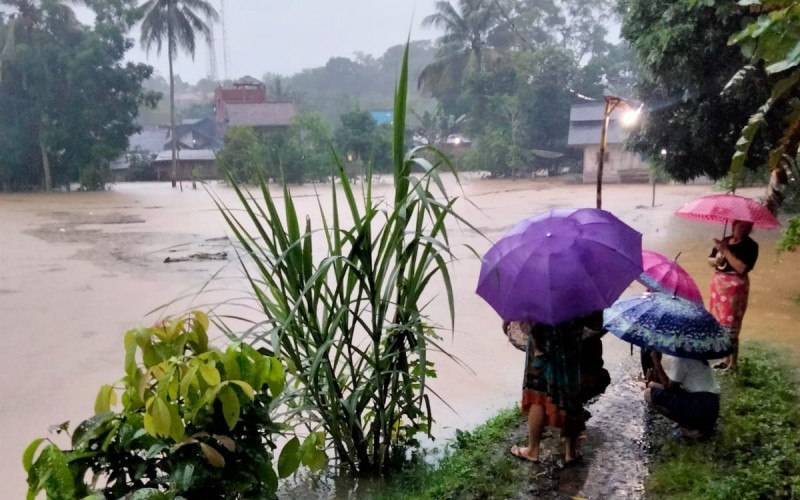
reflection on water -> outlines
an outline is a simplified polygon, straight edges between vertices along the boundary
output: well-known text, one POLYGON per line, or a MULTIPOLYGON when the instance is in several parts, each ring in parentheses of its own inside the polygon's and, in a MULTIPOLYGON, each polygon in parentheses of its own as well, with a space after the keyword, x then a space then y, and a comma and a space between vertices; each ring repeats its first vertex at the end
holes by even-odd
MULTIPOLYGON (((90 415, 96 388, 120 377, 123 357, 122 332, 145 320, 145 313, 178 297, 186 297, 167 308, 174 313, 190 306, 207 305, 247 295, 236 260, 164 263, 165 258, 226 251, 226 226, 208 194, 202 190, 178 192, 165 184, 126 184, 109 192, 38 195, 0 195, 0 313, 4 326, 4 347, 0 353, 0 378, 5 381, 0 406, 0 427, 15 430, 0 445, 0 483, 14 485, 14 492, 23 493, 24 479, 18 460, 26 443, 45 433, 48 425, 68 418, 75 422, 90 415), (196 291, 218 272, 220 276, 197 298, 196 291)), ((455 411, 439 401, 433 409, 438 418, 436 436, 448 436, 457 428, 471 428, 498 410, 515 404, 519 394, 523 356, 505 341, 497 316, 474 293, 480 263, 463 244, 481 253, 517 220, 549 208, 593 206, 594 186, 535 181, 465 181, 461 192, 450 179, 448 192, 469 198, 472 203, 460 202, 456 207, 483 233, 483 237, 460 225, 450 229, 460 259, 453 274, 457 316, 454 332, 444 331, 445 347, 470 367, 470 372, 439 356, 438 375, 433 387, 455 411)), ((679 219, 672 215, 682 204, 709 191, 709 186, 659 186, 656 207, 650 208, 650 186, 606 186, 603 206, 644 234, 644 247, 668 255, 682 253, 679 261, 696 280, 707 299, 711 270, 705 264, 712 237, 721 235, 722 227, 679 219)), ((743 325, 743 339, 775 340, 798 354, 800 346, 795 324, 800 308, 795 299, 800 293, 800 256, 792 254, 779 261, 773 255, 778 231, 756 231, 752 235, 760 243, 761 257, 751 276, 750 306, 743 325)), ((308 214, 319 228, 318 203, 330 205, 329 186, 293 188, 300 215, 308 214)), ((440 290, 431 290, 429 313, 434 321, 447 325, 447 302, 440 290)), ((627 346, 609 337, 604 343, 610 365, 619 364, 629 356, 627 346)), ((224 185, 210 186, 226 204, 237 206, 233 192, 224 185)), ((375 188, 378 196, 391 196, 391 187, 386 180, 375 188)), ((762 189, 744 190, 744 195, 761 196, 762 189)), ((638 285, 632 285, 628 293, 642 291, 638 285)))

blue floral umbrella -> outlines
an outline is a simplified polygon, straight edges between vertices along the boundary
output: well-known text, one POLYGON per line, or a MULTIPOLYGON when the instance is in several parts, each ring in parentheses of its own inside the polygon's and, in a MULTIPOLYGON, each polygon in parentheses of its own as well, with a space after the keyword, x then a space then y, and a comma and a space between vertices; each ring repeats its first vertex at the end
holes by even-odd
POLYGON ((619 300, 604 311, 604 327, 623 340, 638 346, 681 358, 702 359, 714 359, 723 357, 731 352, 732 347, 729 335, 711 314, 704 308, 703 304, 662 293, 646 293, 641 295, 619 300))

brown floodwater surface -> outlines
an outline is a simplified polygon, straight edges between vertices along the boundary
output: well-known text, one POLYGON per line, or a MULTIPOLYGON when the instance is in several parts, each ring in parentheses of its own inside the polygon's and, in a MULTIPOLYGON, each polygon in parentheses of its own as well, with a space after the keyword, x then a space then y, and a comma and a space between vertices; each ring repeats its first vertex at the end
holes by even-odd
MULTIPOLYGON (((0 195, 0 318, 2 322, 0 425, 5 434, 0 446, 0 480, 8 498, 20 498, 26 489, 20 460, 23 449, 32 439, 47 435, 48 426, 70 420, 74 424, 91 415, 97 389, 122 377, 123 333, 132 326, 154 322, 162 312, 148 313, 168 303, 165 313, 179 313, 190 307, 204 308, 248 295, 233 249, 225 237, 230 234, 211 197, 203 190, 173 190, 168 183, 117 184, 110 192, 0 195), (200 253, 228 252, 228 260, 164 263, 165 258, 178 258, 200 253)), ((439 355, 433 388, 452 409, 440 402, 435 405, 436 436, 447 437, 457 428, 471 428, 500 409, 515 405, 519 394, 523 355, 504 340, 497 315, 474 293, 480 262, 464 245, 471 245, 480 255, 517 220, 553 207, 594 206, 594 186, 546 181, 512 181, 464 180, 461 189, 449 178, 448 193, 467 198, 455 206, 484 236, 455 223, 449 231, 459 257, 452 274, 456 305, 455 329, 442 329, 443 346, 470 368, 466 369, 439 355)), ((651 187, 646 185, 609 185, 604 188, 604 207, 644 234, 644 247, 671 256, 681 253, 679 262, 695 278, 707 301, 711 272, 705 262, 712 238, 721 236, 723 227, 680 219, 672 214, 687 201, 710 192, 711 185, 658 186, 655 208, 651 208, 651 187)), ((777 342, 796 355, 800 352, 797 320, 800 315, 800 254, 785 254, 780 261, 773 252, 779 231, 756 230, 752 236, 760 243, 761 256, 752 274, 750 303, 741 337, 777 342)), ((319 227, 318 202, 330 208, 330 185, 292 187, 299 213, 319 227)), ((430 291, 429 316, 438 324, 449 325, 447 301, 439 284, 430 291)), ((629 346, 608 335, 604 341, 608 365, 628 364, 629 346)), ((223 184, 207 186, 228 206, 238 206, 233 191, 223 184)), ((375 188, 376 195, 390 197, 392 187, 385 177, 375 188)), ((746 189, 741 194, 760 197, 763 189, 746 189)), ((635 283, 627 293, 643 291, 635 283)))

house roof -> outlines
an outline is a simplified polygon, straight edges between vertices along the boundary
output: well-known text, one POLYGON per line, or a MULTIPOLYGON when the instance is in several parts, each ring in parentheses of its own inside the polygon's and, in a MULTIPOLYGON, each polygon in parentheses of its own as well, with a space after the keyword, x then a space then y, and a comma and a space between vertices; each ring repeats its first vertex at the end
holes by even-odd
POLYGON ((293 102, 268 102, 264 103, 226 103, 227 126, 235 126, 272 127, 289 126, 297 112, 293 102))
MULTIPOLYGON (((191 150, 178 150, 178 157, 180 161, 213 161, 216 159, 216 155, 214 151, 209 149, 191 150)), ((170 149, 159 153, 153 162, 172 162, 172 154, 170 149)))
MULTIPOLYGON (((568 138, 568 146, 574 146, 595 145, 600 143, 602 131, 604 107, 604 102, 600 101, 584 102, 572 105, 570 113, 570 124, 568 138)), ((614 109, 609 117, 609 124, 607 132, 607 144, 622 144, 627 140, 629 133, 620 123, 620 119, 627 107, 623 104, 614 109)))
MULTIPOLYGON (((572 105, 570 113, 570 122, 596 121, 602 121, 605 105, 603 101, 590 101, 577 103, 572 105)), ((618 120, 624 112, 631 108, 624 101, 614 108, 610 116, 610 121, 618 120)))
POLYGON ((239 79, 234 82, 234 86, 264 86, 263 82, 251 76, 247 75, 239 79))
POLYGON ((168 134, 168 130, 161 129, 157 127, 145 127, 140 132, 133 135, 129 138, 129 150, 140 149, 150 153, 156 153, 163 150, 163 146, 168 134))

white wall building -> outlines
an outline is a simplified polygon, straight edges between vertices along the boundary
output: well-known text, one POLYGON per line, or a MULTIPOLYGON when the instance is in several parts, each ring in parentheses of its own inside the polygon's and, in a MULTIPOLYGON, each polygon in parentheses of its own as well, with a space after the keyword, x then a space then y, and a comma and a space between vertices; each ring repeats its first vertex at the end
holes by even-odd
MULTIPOLYGON (((627 108, 622 103, 610 114, 607 135, 603 175, 603 182, 646 182, 649 178, 649 170, 647 164, 638 153, 631 152, 625 149, 625 143, 629 133, 620 123, 621 116, 627 108)), ((571 107, 568 146, 579 148, 583 149, 583 182, 596 182, 599 158, 604 108, 604 101, 591 101, 575 104, 571 107)))

